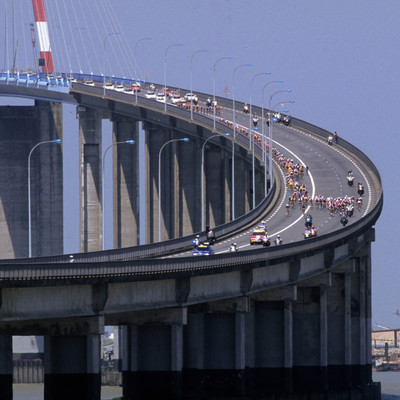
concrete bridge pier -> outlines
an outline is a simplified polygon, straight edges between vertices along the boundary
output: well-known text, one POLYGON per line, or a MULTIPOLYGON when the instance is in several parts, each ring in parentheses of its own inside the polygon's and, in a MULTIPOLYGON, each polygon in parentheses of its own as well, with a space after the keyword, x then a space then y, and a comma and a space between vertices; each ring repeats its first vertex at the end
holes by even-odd
POLYGON ((60 326, 56 325, 50 328, 50 334, 44 336, 45 355, 44 362, 44 368, 45 372, 44 381, 44 400, 68 400, 72 399, 81 400, 100 400, 101 396, 101 366, 100 362, 101 342, 101 336, 104 332, 104 321, 103 317, 90 317, 71 325, 60 326))
MULTIPOLYGON (((58 139, 62 139, 62 105, 58 103, 53 103, 35 100, 35 106, 6 106, 0 107, 0 194, 0 258, 12 258, 27 257, 29 244, 28 219, 28 160, 30 152, 39 143, 58 139)), ((63 197, 62 145, 58 144, 44 143, 31 152, 30 162, 31 214, 32 256, 45 256, 63 253, 63 197)))
POLYGON ((79 161, 80 165, 79 169, 80 183, 80 252, 98 251, 102 249, 102 206, 101 202, 102 196, 102 175, 101 170, 102 154, 102 114, 93 109, 81 106, 77 106, 77 116, 79 119, 79 161))
POLYGON ((148 223, 146 228, 147 236, 147 243, 159 241, 159 190, 161 190, 161 239, 165 240, 188 234, 200 229, 200 152, 197 141, 183 142, 179 141, 169 142, 184 137, 176 131, 145 123, 146 137, 146 170, 148 174, 146 178, 147 185, 146 192, 148 223), (161 188, 158 187, 159 181, 159 158, 161 154, 161 169, 160 182, 161 188))
POLYGON ((12 340, 12 336, 7 334, 0 334, 0 389, 0 400, 13 400, 13 386, 12 388, 13 380, 13 355, 12 340))
POLYGON ((139 186, 138 133, 138 121, 128 118, 113 116, 113 143, 120 143, 113 146, 113 187, 114 205, 113 209, 114 233, 114 248, 119 248, 139 245, 139 186), (131 144, 121 143, 130 140, 135 140, 135 144, 131 144))
POLYGON ((130 317, 121 342, 120 347, 122 354, 123 390, 123 396, 125 400, 158 398, 174 400, 182 399, 183 336, 183 326, 187 323, 186 308, 168 309, 161 312, 153 311, 136 313, 130 317))
MULTIPOLYGON (((214 227, 225 223, 230 220, 230 187, 229 189, 231 171, 229 162, 230 157, 227 151, 217 144, 208 142, 205 149, 204 165, 205 173, 204 177, 205 209, 205 224, 214 227)), ((230 139, 222 139, 221 137, 220 141, 230 139)))

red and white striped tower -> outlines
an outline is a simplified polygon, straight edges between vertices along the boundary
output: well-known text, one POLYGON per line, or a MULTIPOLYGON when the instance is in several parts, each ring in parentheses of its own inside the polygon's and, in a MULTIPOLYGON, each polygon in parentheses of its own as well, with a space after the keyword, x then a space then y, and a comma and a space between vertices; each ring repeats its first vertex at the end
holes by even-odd
POLYGON ((39 39, 40 51, 40 56, 44 61, 43 72, 51 73, 54 72, 54 67, 50 44, 49 34, 45 11, 44 0, 32 0, 33 7, 36 25, 39 39))

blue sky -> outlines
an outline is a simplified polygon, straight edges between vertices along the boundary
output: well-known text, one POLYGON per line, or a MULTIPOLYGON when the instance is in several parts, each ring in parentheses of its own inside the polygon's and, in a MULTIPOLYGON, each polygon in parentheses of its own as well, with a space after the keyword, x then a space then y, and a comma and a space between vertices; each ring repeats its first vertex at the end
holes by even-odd
MULTIPOLYGON (((297 102, 289 107, 292 115, 339 134, 361 149, 377 166, 383 180, 385 203, 383 212, 376 226, 376 242, 372 244, 373 266, 372 290, 373 300, 373 322, 393 328, 400 326, 400 318, 392 313, 400 308, 399 273, 400 243, 396 234, 400 217, 395 208, 400 182, 396 168, 400 141, 395 110, 400 108, 399 99, 400 87, 399 68, 400 29, 398 23, 400 4, 397 0, 339 0, 335 1, 315 0, 255 0, 248 2, 233 0, 208 0, 193 2, 179 0, 155 1, 100 0, 96 3, 110 8, 96 10, 93 2, 89 12, 79 12, 79 0, 50 2, 48 16, 50 31, 57 37, 72 38, 73 45, 62 45, 59 38, 51 45, 60 70, 70 69, 65 54, 70 53, 74 70, 81 68, 85 71, 102 72, 102 62, 117 75, 131 77, 135 70, 133 56, 136 47, 136 69, 141 76, 160 83, 164 81, 164 53, 169 44, 182 42, 184 46, 169 49, 167 60, 167 81, 172 86, 190 87, 190 62, 192 54, 201 48, 209 50, 195 56, 193 66, 193 86, 197 91, 212 92, 213 65, 218 58, 231 55, 233 60, 219 63, 216 73, 216 93, 223 96, 225 87, 232 91, 232 75, 234 68, 241 64, 252 63, 253 67, 240 69, 235 75, 235 98, 248 102, 250 80, 256 73, 270 71, 272 80, 284 79, 283 87, 292 89, 291 97, 297 102), (56 14, 54 3, 68 3, 68 18, 62 13, 56 14), (106 34, 113 31, 122 32, 104 40, 106 34), (153 38, 138 43, 144 36, 153 38), (106 13, 115 17, 105 20, 106 13), (99 10, 103 17, 95 15, 99 10)), ((67 221, 76 220, 66 226, 66 252, 78 251, 77 199, 77 162, 70 167, 76 172, 66 177, 66 213, 75 214, 75 218, 66 217, 67 221)), ((73 157, 77 150, 75 109, 68 109, 65 114, 69 116, 64 133, 64 151, 73 157)), ((268 81, 264 77, 255 79, 253 86, 253 102, 261 106, 261 88, 268 81)), ((26 27, 30 16, 21 14, 15 21, 26 27)), ((109 126, 105 124, 105 144, 110 143, 109 126)), ((31 8, 29 0, 15 0, 15 4, 25 4, 31 8)), ((10 11, 12 0, 5 0, 10 11)), ((29 46, 25 54, 29 55, 32 50, 29 46)))

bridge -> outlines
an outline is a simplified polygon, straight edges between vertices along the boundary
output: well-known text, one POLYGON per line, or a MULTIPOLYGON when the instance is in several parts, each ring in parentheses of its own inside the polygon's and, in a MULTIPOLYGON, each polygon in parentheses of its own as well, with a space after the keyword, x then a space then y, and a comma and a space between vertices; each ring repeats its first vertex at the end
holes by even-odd
MULTIPOLYGON (((7 72, 0 76, 0 95, 35 98, 35 107, 0 108, 1 120, 6 122, 1 141, 8 150, 0 162, 5 171, 0 187, 9 191, 2 200, 2 255, 0 274, 1 299, 0 318, 1 343, 0 362, 1 399, 12 399, 12 335, 43 335, 45 339, 45 399, 100 399, 100 337, 106 325, 120 325, 124 398, 237 398, 327 396, 331 398, 378 399, 381 391, 371 378, 371 244, 374 240, 374 226, 383 205, 382 189, 378 171, 366 155, 343 139, 331 146, 326 143, 329 132, 293 117, 288 127, 270 118, 268 127, 262 118, 260 129, 254 129, 248 114, 242 113, 244 103, 217 97, 218 111, 205 105, 210 94, 200 93, 196 110, 146 98, 150 85, 145 83, 140 93, 117 90, 123 79, 113 78, 109 89, 103 76, 71 74, 29 76, 7 72), (50 143, 62 138, 62 102, 76 104, 79 129, 81 252, 71 257, 62 254, 62 173, 68 173, 60 161, 61 147, 50 143), (304 213, 311 212, 319 236, 304 240, 304 216, 298 204, 286 215, 284 207, 292 191, 273 149, 309 168, 300 179, 313 199, 319 194, 332 197, 357 196, 356 187, 348 188, 346 178, 349 169, 365 187, 362 207, 356 209, 344 228, 337 213, 331 212, 321 205, 307 203, 304 213), (103 251, 101 121, 105 117, 113 123, 114 250, 103 251), (214 256, 191 257, 191 242, 196 233, 205 239, 205 224, 214 227, 218 238, 214 256), (266 222, 271 241, 279 234, 285 239, 283 246, 249 246, 249 233, 262 219, 266 222), (45 142, 39 158, 32 158, 32 176, 26 179, 26 159, 36 144, 45 142), (231 254, 227 249, 234 240, 240 251, 231 254), (145 210, 140 210, 138 198, 145 192, 145 210), (140 231, 145 232, 145 245, 140 245, 140 231), (133 140, 134 146, 118 145, 133 140), (25 201, 29 187, 30 203, 25 201), (25 130, 20 134, 21 119, 25 130)), ((253 112, 271 117, 273 110, 253 105, 253 112)))

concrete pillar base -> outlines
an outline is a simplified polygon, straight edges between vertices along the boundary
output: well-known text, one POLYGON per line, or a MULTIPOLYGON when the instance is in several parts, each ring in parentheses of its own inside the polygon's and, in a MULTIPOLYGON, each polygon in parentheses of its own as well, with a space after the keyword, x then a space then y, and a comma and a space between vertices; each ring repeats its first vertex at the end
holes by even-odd
POLYGON ((123 399, 128 400, 151 399, 176 400, 182 399, 182 373, 175 371, 123 371, 123 399))
POLYGON ((44 400, 68 400, 72 399, 76 400, 99 399, 101 398, 101 374, 78 374, 45 374, 44 381, 44 400))
POLYGON ((0 394, 0 400, 12 400, 13 398, 13 386, 12 388, 13 381, 13 377, 12 373, 10 374, 1 374, 0 377, 0 389, 1 387, 0 394))

